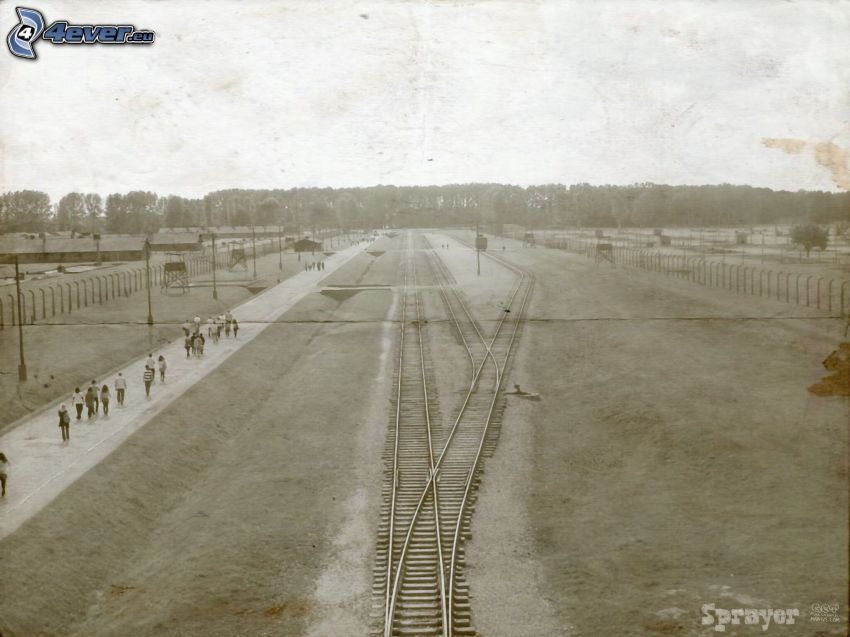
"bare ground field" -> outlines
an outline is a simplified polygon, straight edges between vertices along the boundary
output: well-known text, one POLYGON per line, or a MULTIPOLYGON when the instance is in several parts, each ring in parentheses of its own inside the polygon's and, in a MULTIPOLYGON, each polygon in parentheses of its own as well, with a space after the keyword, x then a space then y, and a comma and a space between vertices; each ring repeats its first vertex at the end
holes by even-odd
MULTIPOLYGON (((592 261, 556 250, 523 249, 509 241, 504 256, 536 273, 538 285, 516 363, 507 381, 542 393, 541 403, 509 400, 499 445, 485 471, 468 556, 475 623, 486 637, 550 634, 577 635, 710 635, 714 627, 700 625, 702 603, 714 603, 721 608, 800 608, 797 624, 771 627, 785 635, 844 635, 848 626, 811 623, 808 616, 811 603, 838 601, 847 613, 848 405, 845 398, 817 398, 805 390, 825 374, 820 362, 836 346, 841 326, 778 303, 763 302, 639 272, 594 266, 592 261), (556 630, 539 630, 548 613, 555 613, 556 630), (522 577, 521 594, 512 594, 515 573, 522 577), (525 594, 525 586, 536 586, 541 596, 525 594)), ((728 626, 725 635, 761 634, 756 626, 728 626)))
MULTIPOLYGON (((341 302, 320 293, 313 293, 173 404, 0 545, 0 629, 5 637, 216 635, 226 636, 303 635, 309 622, 321 621, 317 587, 338 558, 340 541, 352 516, 377 521, 381 469, 375 463, 364 469, 363 457, 378 458, 386 421, 374 419, 376 399, 381 410, 385 394, 382 352, 386 316, 393 296, 385 290, 367 290, 341 302)), ((358 256, 332 277, 340 284, 392 284, 397 272, 397 254, 391 251, 379 258, 358 256)), ((366 626, 370 591, 368 579, 362 589, 347 592, 351 610, 366 626)), ((357 540, 371 559, 373 530, 357 540)))

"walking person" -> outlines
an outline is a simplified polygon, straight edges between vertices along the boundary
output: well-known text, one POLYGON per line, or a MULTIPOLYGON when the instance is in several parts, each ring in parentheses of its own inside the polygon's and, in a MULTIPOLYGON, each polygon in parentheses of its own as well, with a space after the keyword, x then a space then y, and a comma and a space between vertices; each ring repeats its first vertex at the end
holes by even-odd
POLYGON ((214 321, 212 316, 209 316, 207 322, 207 326, 208 332, 207 336, 210 337, 212 336, 214 321))
POLYGON ((76 419, 79 420, 81 419, 82 412, 85 401, 84 395, 81 392, 78 386, 74 391, 71 401, 76 411, 76 419))
POLYGON ((167 367, 166 359, 161 354, 158 359, 158 367, 160 374, 161 383, 165 383, 165 375, 167 367))
POLYGON ((89 386, 85 395, 85 405, 87 409, 87 420, 91 420, 92 416, 96 414, 95 403, 97 393, 95 389, 91 386, 89 386))
POLYGON ((4 453, 0 452, 0 488, 2 488, 2 493, 0 493, 0 497, 5 497, 6 491, 6 486, 7 482, 10 472, 10 464, 7 458, 4 453))
POLYGON ((108 416, 109 405, 111 394, 108 385, 104 384, 101 389, 100 395, 100 399, 103 409, 104 416, 108 416))
POLYGON ((125 393, 126 387, 126 380, 120 371, 114 383, 116 394, 117 401, 119 406, 123 406, 124 402, 125 393))
POLYGON ((156 364, 154 359, 151 353, 149 353, 149 355, 145 363, 146 367, 151 367, 149 368, 155 369, 156 368, 156 364))
POLYGON ((190 333, 191 329, 190 323, 187 319, 183 324, 182 327, 184 334, 185 337, 188 337, 190 333))
POLYGON ((69 440, 69 428, 71 420, 71 416, 67 409, 65 404, 63 402, 58 411, 59 420, 58 425, 60 428, 63 442, 69 440))
POLYGON ((150 391, 154 378, 154 369, 147 367, 144 369, 143 379, 145 387, 146 397, 150 399, 150 391))
POLYGON ((198 349, 199 353, 199 357, 203 357, 204 353, 205 339, 202 333, 198 335, 199 343, 198 349))
POLYGON ((184 348, 186 351, 186 359, 190 358, 190 353, 192 349, 193 345, 193 335, 187 335, 184 341, 184 348))
POLYGON ((94 413, 97 414, 99 410, 99 405, 98 386, 97 381, 93 379, 90 384, 90 388, 92 391, 94 401, 93 405, 94 409, 94 413))
POLYGON ((234 340, 235 338, 236 340, 239 327, 238 323, 236 319, 233 319, 232 324, 234 336, 234 340))

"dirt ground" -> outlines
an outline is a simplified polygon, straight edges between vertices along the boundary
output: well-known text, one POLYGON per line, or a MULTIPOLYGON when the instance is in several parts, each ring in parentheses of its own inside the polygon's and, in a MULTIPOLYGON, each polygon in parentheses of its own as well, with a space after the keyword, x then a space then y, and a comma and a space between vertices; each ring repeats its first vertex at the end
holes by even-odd
MULTIPOLYGON (((507 381, 542 393, 541 403, 509 402, 496 455, 488 465, 473 525, 474 538, 469 550, 475 621, 488 637, 543 634, 535 627, 541 613, 556 612, 557 635, 714 635, 713 626, 700 626, 702 603, 715 603, 718 608, 800 608, 797 624, 771 627, 784 635, 844 635, 847 625, 813 624, 808 617, 812 603, 839 602, 847 612, 848 406, 845 397, 818 398, 805 390, 825 373, 820 362, 837 345, 840 326, 815 318, 789 318, 801 309, 747 299, 649 274, 596 266, 584 258, 541 248, 523 250, 511 242, 504 256, 535 271, 537 282, 531 316, 520 346, 524 349, 507 381), (505 604, 505 567, 497 562, 498 554, 524 562, 528 581, 537 582, 547 604, 505 604), (482 533, 474 530, 481 521, 492 521, 482 533)), ((728 627, 725 635, 761 634, 760 627, 728 627)))
MULTIPOLYGON (((323 598, 316 589, 339 555, 340 535, 353 515, 377 521, 380 474, 363 467, 363 456, 379 457, 386 420, 375 420, 374 394, 384 398, 384 321, 392 302, 391 292, 369 289, 340 302, 320 293, 311 294, 103 461, 66 490, 58 499, 0 544, 0 633, 19 637, 199 635, 304 635, 323 598), (366 484, 351 479, 361 475, 366 484)), ((357 256, 333 277, 337 283, 391 284, 396 278, 397 254, 390 250, 383 257, 357 256)), ((369 580, 347 593, 360 625, 366 626, 371 589, 369 580)), ((356 539, 370 560, 373 531, 356 539)))

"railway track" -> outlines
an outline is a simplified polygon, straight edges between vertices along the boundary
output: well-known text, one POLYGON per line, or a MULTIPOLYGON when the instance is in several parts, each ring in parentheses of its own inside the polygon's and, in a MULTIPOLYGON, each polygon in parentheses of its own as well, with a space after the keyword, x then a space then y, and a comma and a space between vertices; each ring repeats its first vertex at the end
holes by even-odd
POLYGON ((388 637, 403 635, 474 635, 468 589, 464 573, 464 541, 469 537, 472 512, 483 460, 494 449, 503 410, 500 389, 533 287, 533 277, 498 258, 517 275, 516 282, 489 335, 474 318, 447 269, 422 236, 417 250, 412 236, 408 234, 395 386, 394 415, 385 455, 387 474, 384 490, 373 593, 373 634, 388 637), (451 427, 445 430, 432 421, 436 403, 421 294, 422 275, 416 263, 426 259, 425 277, 435 281, 442 301, 469 359, 469 388, 451 427))

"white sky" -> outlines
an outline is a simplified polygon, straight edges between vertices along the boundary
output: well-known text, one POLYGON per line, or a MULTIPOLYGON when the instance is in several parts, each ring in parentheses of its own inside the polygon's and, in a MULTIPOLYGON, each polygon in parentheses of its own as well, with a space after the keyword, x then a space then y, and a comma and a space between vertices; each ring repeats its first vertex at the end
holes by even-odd
POLYGON ((20 1, 0 3, 0 190, 37 188, 57 198, 71 190, 107 193, 143 189, 195 197, 222 188, 415 184, 491 181, 514 183, 742 183, 786 189, 836 189, 833 176, 807 149, 825 141, 850 149, 850 2, 659 2, 639 1, 439 2, 212 1, 30 2, 50 22, 62 18, 78 24, 129 22, 158 33, 152 47, 58 46, 39 41, 35 63, 11 57, 4 38, 17 20, 13 9, 20 1), (792 155, 764 145, 763 138, 791 138, 809 142, 804 152, 792 155))

